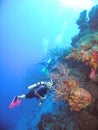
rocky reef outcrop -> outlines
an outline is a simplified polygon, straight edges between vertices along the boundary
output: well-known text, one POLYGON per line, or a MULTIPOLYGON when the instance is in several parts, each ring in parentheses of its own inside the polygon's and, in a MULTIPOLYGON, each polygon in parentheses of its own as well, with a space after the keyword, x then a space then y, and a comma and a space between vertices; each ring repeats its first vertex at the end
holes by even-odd
POLYGON ((91 30, 95 30, 98 31, 98 5, 94 6, 91 10, 88 15, 89 17, 89 22, 91 30))
POLYGON ((79 30, 80 30, 78 34, 73 37, 72 36, 72 41, 71 45, 75 47, 76 47, 76 43, 80 40, 81 37, 87 35, 85 34, 90 34, 94 32, 97 32, 98 30, 98 14, 97 16, 98 12, 98 5, 97 5, 93 7, 92 7, 87 16, 87 10, 85 10, 81 12, 79 17, 76 22, 76 23, 78 26, 79 30))

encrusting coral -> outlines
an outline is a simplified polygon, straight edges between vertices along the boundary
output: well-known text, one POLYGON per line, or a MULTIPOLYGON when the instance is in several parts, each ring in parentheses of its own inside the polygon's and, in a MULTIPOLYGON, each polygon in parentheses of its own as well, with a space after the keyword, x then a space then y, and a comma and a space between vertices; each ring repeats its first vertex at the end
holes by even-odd
POLYGON ((67 79, 62 82, 60 87, 56 86, 55 91, 56 89, 56 94, 55 98, 56 100, 60 100, 64 101, 67 100, 69 104, 71 110, 78 111, 79 111, 84 108, 85 108, 89 105, 91 104, 91 94, 86 90, 82 88, 80 88, 79 82, 80 81, 76 80, 76 78, 72 76, 73 77, 71 77, 67 79))
POLYGON ((92 38, 92 41, 89 35, 87 39, 87 37, 81 39, 84 39, 84 42, 80 42, 80 46, 79 50, 78 48, 72 48, 72 53, 64 58, 66 59, 70 59, 70 58, 74 60, 84 62, 86 66, 87 65, 91 67, 91 69, 90 77, 92 80, 95 76, 96 71, 98 68, 98 40, 97 42, 98 33, 95 33, 93 34, 94 40, 92 38), (91 76, 92 75, 93 73, 93 76, 91 76))
POLYGON ((79 111, 84 108, 85 108, 89 105, 91 104, 91 94, 89 92, 82 88, 76 88, 78 89, 74 89, 70 91, 70 93, 69 97, 68 102, 70 106, 70 109, 75 111, 79 111))
POLYGON ((65 102, 67 101, 69 103, 70 109, 75 111, 79 111, 85 108, 89 105, 91 104, 91 94, 85 89, 80 87, 80 83, 75 76, 71 76, 73 75, 70 76, 70 71, 69 73, 70 70, 65 66, 67 65, 61 64, 56 68, 56 71, 58 72, 52 72, 51 71, 50 76, 55 83, 54 87, 55 93, 56 91, 54 98, 54 99, 65 102))

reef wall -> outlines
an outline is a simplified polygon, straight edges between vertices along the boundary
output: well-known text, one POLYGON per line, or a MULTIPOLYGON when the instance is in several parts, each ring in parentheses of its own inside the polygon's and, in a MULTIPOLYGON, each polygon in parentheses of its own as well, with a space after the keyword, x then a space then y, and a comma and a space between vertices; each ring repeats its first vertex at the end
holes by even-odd
POLYGON ((89 12, 87 18, 87 11, 85 10, 81 12, 79 17, 76 23, 78 26, 80 30, 79 34, 78 34, 72 38, 71 49, 68 53, 62 53, 62 55, 57 54, 52 55, 52 58, 59 57, 55 64, 50 67, 49 70, 49 77, 52 78, 52 79, 54 83, 52 95, 52 101, 48 101, 54 103, 56 102, 57 108, 54 114, 52 110, 52 112, 49 112, 42 114, 41 118, 38 124, 38 130, 98 130, 98 5, 95 5, 89 12))

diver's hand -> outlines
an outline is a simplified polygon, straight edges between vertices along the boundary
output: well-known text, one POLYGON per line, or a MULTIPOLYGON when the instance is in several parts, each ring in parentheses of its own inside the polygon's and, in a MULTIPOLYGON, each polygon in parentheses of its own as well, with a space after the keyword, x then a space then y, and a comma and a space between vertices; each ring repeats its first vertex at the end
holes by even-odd
POLYGON ((40 98, 39 106, 41 106, 43 102, 46 98, 46 96, 40 98))
POLYGON ((43 105, 41 104, 43 103, 39 102, 39 106, 43 105))
POLYGON ((41 100, 45 100, 46 98, 46 96, 42 97, 41 96, 41 100))

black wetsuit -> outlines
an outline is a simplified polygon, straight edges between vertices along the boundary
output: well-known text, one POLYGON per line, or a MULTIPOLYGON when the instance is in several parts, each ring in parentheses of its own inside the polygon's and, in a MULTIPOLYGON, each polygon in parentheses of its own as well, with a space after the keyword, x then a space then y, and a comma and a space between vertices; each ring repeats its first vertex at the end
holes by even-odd
POLYGON ((32 89, 26 94, 26 98, 35 98, 33 97, 40 98, 38 96, 34 94, 36 90, 40 96, 44 97, 48 90, 46 84, 41 84, 36 87, 32 89))

